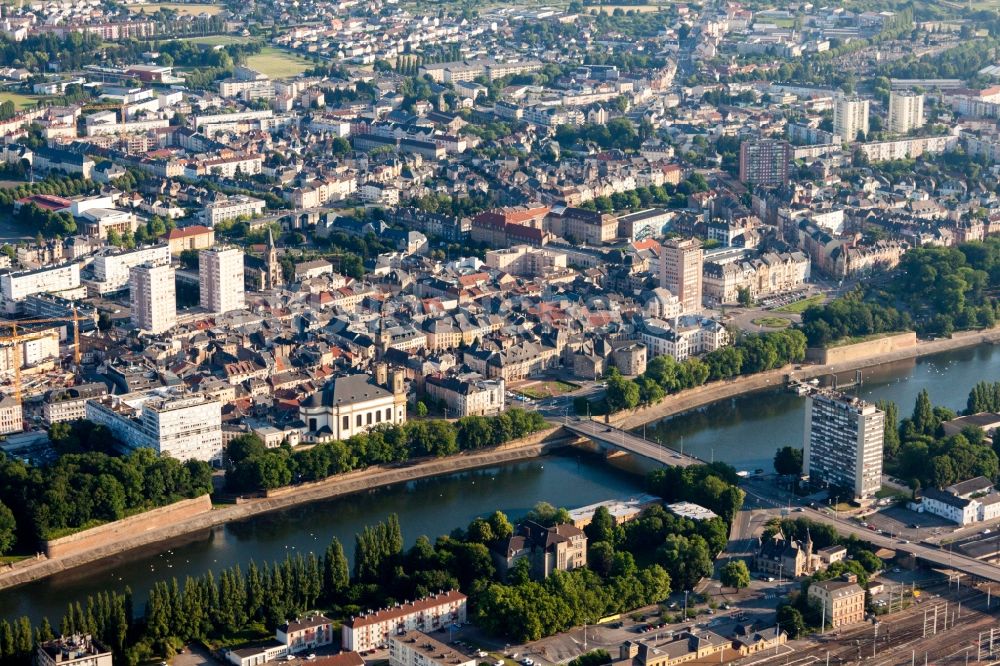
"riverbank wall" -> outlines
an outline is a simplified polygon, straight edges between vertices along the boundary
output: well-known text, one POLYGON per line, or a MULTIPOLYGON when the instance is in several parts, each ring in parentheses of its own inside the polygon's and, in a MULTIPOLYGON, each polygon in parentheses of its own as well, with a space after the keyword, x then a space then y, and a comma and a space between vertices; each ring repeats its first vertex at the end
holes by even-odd
POLYGON ((607 423, 623 429, 632 429, 723 400, 758 391, 782 387, 790 380, 806 380, 959 349, 1000 342, 1000 326, 990 329, 954 333, 950 338, 917 341, 913 333, 889 335, 890 343, 883 343, 884 338, 833 348, 827 351, 846 350, 824 356, 829 362, 798 366, 790 365, 770 371, 707 384, 669 396, 656 405, 616 413, 606 418, 607 423))
MULTIPOLYGON (((42 553, 33 558, 0 568, 0 589, 6 589, 145 546, 159 543, 264 513, 283 509, 306 503, 446 474, 535 458, 579 442, 579 438, 566 432, 560 427, 554 427, 487 450, 461 453, 450 457, 416 460, 391 466, 376 466, 331 477, 321 481, 282 488, 270 492, 267 497, 253 499, 234 505, 217 506, 184 515, 192 510, 191 505, 173 512, 164 512, 143 524, 146 531, 139 531, 134 523, 126 526, 127 522, 146 517, 142 514, 65 537, 67 546, 61 549, 57 546, 54 556, 49 557, 42 553)), ((202 498, 195 498, 192 506, 201 506, 202 498)))

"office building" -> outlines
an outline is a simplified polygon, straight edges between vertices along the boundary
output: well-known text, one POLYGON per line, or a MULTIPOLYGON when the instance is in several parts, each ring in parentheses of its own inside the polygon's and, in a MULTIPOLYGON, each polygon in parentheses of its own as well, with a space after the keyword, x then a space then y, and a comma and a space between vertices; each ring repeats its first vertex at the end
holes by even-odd
POLYGON ((200 251, 199 256, 200 305, 211 312, 222 313, 245 308, 244 285, 244 253, 236 247, 226 246, 200 251))
POLYGON ((159 389, 155 390, 104 397, 86 402, 86 419, 108 427, 112 434, 126 449, 151 448, 161 455, 169 455, 181 461, 193 459, 220 463, 222 456, 221 402, 199 393, 185 393, 178 390, 159 389))
POLYGON ((701 241, 695 238, 685 239, 669 239, 663 243, 661 257, 661 286, 668 290, 680 300, 682 315, 700 312, 702 308, 703 252, 701 241))
POLYGON ((804 469, 813 482, 841 488, 852 493, 855 499, 870 499, 881 487, 884 427, 884 413, 871 404, 857 398, 833 391, 821 390, 808 395, 805 416, 804 469))
POLYGON ((888 128, 891 133, 906 134, 912 130, 923 126, 925 121, 924 116, 924 95, 911 91, 894 91, 890 92, 888 119, 888 128))
POLYGON ((834 132, 842 137, 844 141, 851 142, 855 141, 859 132, 867 137, 869 130, 869 101, 856 97, 837 97, 834 106, 834 118, 833 122, 834 132))
POLYGON ((787 141, 770 139, 753 141, 744 141, 740 146, 740 153, 739 172, 741 181, 755 185, 776 186, 787 183, 789 179, 789 167, 793 154, 793 149, 787 141))
POLYGON ((154 334, 164 333, 172 329, 177 324, 175 270, 170 264, 158 264, 148 263, 132 268, 130 274, 130 288, 131 318, 133 323, 138 329, 154 334))
POLYGON ((467 597, 456 589, 374 611, 369 611, 358 616, 353 616, 342 625, 342 649, 359 652, 365 652, 386 643, 391 636, 415 630, 430 632, 443 628, 455 623, 465 623, 467 613, 467 597))
POLYGON ((476 658, 467 656, 421 631, 411 631, 397 636, 390 636, 389 641, 389 666, 476 666, 477 662, 476 658))

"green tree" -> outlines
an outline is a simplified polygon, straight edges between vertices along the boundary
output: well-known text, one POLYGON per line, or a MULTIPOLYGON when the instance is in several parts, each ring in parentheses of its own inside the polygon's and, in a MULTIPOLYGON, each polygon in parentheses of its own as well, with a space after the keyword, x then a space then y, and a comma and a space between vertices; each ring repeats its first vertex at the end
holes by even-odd
POLYGON ((731 560, 722 569, 720 573, 720 580, 723 586, 734 588, 738 590, 748 587, 750 583, 750 573, 744 560, 731 560))
POLYGON ((884 412, 884 438, 883 451, 886 458, 894 461, 899 453, 900 445, 898 408, 895 402, 887 400, 879 400, 877 403, 877 408, 884 412))
POLYGON ((806 628, 805 622, 801 612, 791 605, 781 605, 777 611, 777 622, 780 629, 786 632, 789 638, 794 639, 798 637, 804 633, 806 628))
POLYGON ((803 466, 803 450, 792 446, 784 446, 776 452, 773 463, 775 471, 779 474, 786 475, 801 475, 803 466))
POLYGON ((16 542, 16 523, 14 515, 10 508, 0 501, 0 556, 10 552, 16 542))
POLYGON ((332 599, 343 593, 348 587, 350 583, 348 562, 341 544, 335 536, 327 548, 324 558, 323 572, 324 570, 323 585, 324 591, 328 599, 332 599))

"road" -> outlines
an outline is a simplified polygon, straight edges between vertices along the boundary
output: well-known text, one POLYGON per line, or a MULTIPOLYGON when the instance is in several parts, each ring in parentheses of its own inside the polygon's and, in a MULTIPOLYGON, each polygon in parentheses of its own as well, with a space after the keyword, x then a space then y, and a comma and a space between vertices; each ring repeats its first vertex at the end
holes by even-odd
POLYGON ((660 445, 631 434, 626 431, 586 419, 573 418, 567 420, 563 423, 564 428, 603 446, 608 446, 621 451, 667 465, 685 467, 693 465, 703 464, 701 460, 688 455, 678 453, 660 445))
POLYGON ((919 543, 905 543, 900 539, 874 532, 852 521, 829 515, 813 508, 801 506, 801 499, 797 498, 793 500, 786 496, 780 495, 756 482, 751 481, 742 486, 748 495, 757 499, 763 504, 779 508, 786 506, 790 502, 804 517, 833 526, 843 535, 851 535, 880 547, 892 549, 902 553, 910 553, 928 563, 940 567, 953 569, 992 583, 1000 583, 1000 567, 973 559, 962 554, 919 543))

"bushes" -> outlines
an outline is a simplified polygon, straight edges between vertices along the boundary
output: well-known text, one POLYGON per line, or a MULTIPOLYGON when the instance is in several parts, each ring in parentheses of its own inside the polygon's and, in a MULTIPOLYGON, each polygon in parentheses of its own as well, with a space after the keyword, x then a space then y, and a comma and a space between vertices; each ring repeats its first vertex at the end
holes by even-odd
POLYGON ((288 445, 268 450, 256 435, 244 435, 233 440, 227 450, 229 464, 226 475, 227 488, 234 492, 249 492, 276 488, 295 482, 318 481, 334 475, 374 465, 397 463, 420 457, 439 457, 498 445, 546 428, 545 420, 540 414, 515 408, 495 417, 464 417, 453 424, 443 420, 423 420, 409 422, 403 425, 384 425, 342 441, 325 442, 308 449, 294 450, 288 445))

